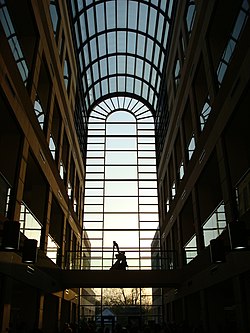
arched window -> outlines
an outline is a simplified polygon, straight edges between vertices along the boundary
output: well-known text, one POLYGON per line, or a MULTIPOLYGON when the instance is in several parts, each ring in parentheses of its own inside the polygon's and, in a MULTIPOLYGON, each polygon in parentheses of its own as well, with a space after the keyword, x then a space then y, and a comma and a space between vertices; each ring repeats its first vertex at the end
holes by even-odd
POLYGON ((158 227, 158 209, 155 146, 155 135, 153 118, 149 109, 142 103, 134 99, 126 97, 116 97, 104 101, 94 108, 90 116, 88 130, 88 136, 84 215, 84 227, 91 243, 91 260, 90 267, 94 269, 109 269, 112 265, 113 240, 117 242, 121 251, 125 250, 129 269, 148 269, 152 268, 151 244, 158 227))

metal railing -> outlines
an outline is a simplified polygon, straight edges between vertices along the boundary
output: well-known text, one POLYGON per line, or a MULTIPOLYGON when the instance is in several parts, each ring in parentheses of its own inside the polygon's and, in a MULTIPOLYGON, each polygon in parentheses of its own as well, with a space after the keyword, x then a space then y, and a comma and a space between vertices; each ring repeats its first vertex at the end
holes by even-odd
MULTIPOLYGON (((162 251, 158 248, 124 248, 121 250, 125 252, 126 260, 128 265, 127 270, 161 270, 165 270, 174 269, 178 267, 177 262, 177 255, 176 251, 162 251)), ((93 270, 109 270, 112 266, 116 260, 113 254, 113 248, 91 248, 90 252, 82 251, 67 251, 65 258, 65 269, 93 270)))

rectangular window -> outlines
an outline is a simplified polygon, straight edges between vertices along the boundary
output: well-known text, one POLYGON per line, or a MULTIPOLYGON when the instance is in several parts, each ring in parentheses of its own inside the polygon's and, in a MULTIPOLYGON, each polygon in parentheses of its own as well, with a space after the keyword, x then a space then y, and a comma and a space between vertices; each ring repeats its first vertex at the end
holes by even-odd
POLYGON ((184 249, 186 256, 186 263, 188 263, 196 257, 198 253, 197 250, 196 236, 193 236, 184 247, 184 249))
POLYGON ((188 156, 189 160, 190 160, 192 156, 195 149, 195 139, 194 134, 191 138, 191 139, 188 146, 188 156))
POLYGON ((222 232, 226 227, 226 223, 225 208, 224 203, 221 203, 215 210, 212 214, 205 222, 203 226, 204 245, 207 246, 210 244, 210 240, 217 238, 222 232))
POLYGON ((236 21, 232 30, 232 32, 227 44, 224 50, 220 61, 217 70, 217 77, 219 86, 220 86, 223 80, 230 62, 232 58, 235 48, 236 45, 240 37, 242 30, 243 30, 249 15, 249 5, 247 1, 243 0, 241 8, 236 20, 236 21))

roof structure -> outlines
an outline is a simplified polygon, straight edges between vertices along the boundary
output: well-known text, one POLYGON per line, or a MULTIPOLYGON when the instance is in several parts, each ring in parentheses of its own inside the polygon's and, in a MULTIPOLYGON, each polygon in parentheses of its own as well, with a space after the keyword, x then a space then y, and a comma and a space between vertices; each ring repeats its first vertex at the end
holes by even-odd
POLYGON ((71 4, 77 51, 79 59, 80 72, 86 108, 90 112, 94 105, 105 99, 115 96, 129 96, 139 100, 153 111, 156 111, 160 95, 164 66, 166 60, 171 23, 175 0, 70 0, 71 4))

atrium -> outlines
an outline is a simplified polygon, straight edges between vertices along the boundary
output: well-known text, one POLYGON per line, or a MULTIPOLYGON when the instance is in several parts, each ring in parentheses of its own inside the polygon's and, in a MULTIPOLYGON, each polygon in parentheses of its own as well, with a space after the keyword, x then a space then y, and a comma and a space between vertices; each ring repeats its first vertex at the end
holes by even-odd
POLYGON ((25 333, 85 332, 128 333, 151 332, 247 333, 250 329, 250 152, 249 112, 250 96, 249 0, 43 0, 0 0, 0 312, 0 332, 25 333))

